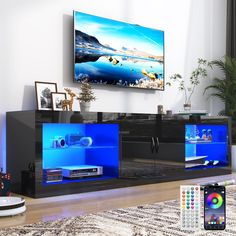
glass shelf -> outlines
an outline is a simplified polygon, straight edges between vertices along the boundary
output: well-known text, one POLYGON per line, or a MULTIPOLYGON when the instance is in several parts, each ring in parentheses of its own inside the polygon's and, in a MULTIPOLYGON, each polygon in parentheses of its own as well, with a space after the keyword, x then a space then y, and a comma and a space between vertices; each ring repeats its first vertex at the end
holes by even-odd
POLYGON ((187 141, 187 142, 184 143, 187 144, 193 145, 194 143, 194 145, 197 144, 206 144, 204 145, 208 144, 206 145, 212 144, 210 145, 215 144, 224 144, 224 145, 228 143, 226 142, 208 142, 204 141, 206 142, 202 141, 190 141, 192 142, 187 141))
POLYGON ((43 148, 43 150, 61 150, 76 149, 101 149, 114 148, 118 148, 118 146, 104 145, 105 146, 98 145, 100 146, 83 146, 77 145, 73 145, 71 146, 60 148, 43 148))
POLYGON ((207 155, 203 155, 205 156, 195 156, 189 157, 185 157, 186 162, 191 161, 202 159, 207 157, 207 155))
POLYGON ((90 181, 105 180, 114 179, 114 176, 108 176, 105 175, 101 176, 94 177, 90 176, 92 177, 80 178, 63 178, 63 180, 62 181, 48 182, 48 183, 44 181, 43 180, 43 185, 48 185, 63 184, 79 182, 85 182, 90 181))
POLYGON ((177 113, 175 114, 178 115, 193 116, 207 116, 208 114, 209 113, 205 110, 191 110, 187 111, 180 111, 177 113))
POLYGON ((198 170, 203 169, 207 169, 222 168, 227 167, 228 165, 226 162, 225 164, 215 165, 210 165, 206 166, 202 164, 189 165, 185 167, 185 170, 200 169, 198 170))

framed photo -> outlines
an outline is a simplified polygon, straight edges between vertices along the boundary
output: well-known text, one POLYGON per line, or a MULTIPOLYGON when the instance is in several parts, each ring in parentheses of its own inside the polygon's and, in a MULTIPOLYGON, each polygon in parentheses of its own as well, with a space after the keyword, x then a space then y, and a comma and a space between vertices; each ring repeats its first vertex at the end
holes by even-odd
POLYGON ((56 83, 46 82, 42 82, 36 81, 35 84, 36 99, 37 103, 37 109, 40 110, 52 110, 52 106, 51 93, 53 92, 57 92, 57 85, 56 83))
POLYGON ((63 110, 62 105, 62 101, 68 98, 66 98, 66 93, 53 92, 51 93, 52 105, 52 109, 57 111, 61 111, 63 110))

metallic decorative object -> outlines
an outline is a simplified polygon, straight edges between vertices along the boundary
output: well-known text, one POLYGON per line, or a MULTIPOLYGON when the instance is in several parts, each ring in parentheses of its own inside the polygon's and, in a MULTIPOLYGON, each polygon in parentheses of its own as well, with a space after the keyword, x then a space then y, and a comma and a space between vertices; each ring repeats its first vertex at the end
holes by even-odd
POLYGON ((169 117, 173 116, 172 115, 172 110, 167 110, 166 112, 166 116, 169 117))
POLYGON ((63 89, 67 92, 70 97, 70 99, 66 99, 62 101, 62 108, 63 110, 67 110, 68 109, 70 111, 72 111, 72 109, 74 98, 76 95, 71 89, 67 88, 63 89), (69 109, 68 108, 69 106, 69 109))
POLYGON ((158 114, 163 114, 163 105, 158 105, 158 114))

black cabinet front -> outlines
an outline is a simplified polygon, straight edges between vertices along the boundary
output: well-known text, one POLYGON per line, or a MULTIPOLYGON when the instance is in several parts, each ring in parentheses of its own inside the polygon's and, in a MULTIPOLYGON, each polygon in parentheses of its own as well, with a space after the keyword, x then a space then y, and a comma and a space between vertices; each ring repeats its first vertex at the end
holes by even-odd
POLYGON ((132 115, 123 116, 119 121, 122 144, 121 173, 121 177, 138 178, 165 178, 168 174, 168 178, 177 171, 184 171, 184 130, 183 125, 179 130, 179 125, 171 125, 171 123, 165 124, 162 119, 162 116, 158 115, 148 114, 143 115, 137 114, 130 114, 132 115), (173 131, 178 127, 178 132, 173 131))
POLYGON ((166 118, 160 115, 154 114, 99 113, 93 112, 89 113, 48 111, 25 111, 20 112, 7 112, 7 170, 12 176, 12 191, 35 197, 43 197, 80 192, 95 191, 105 189, 152 183, 196 177, 231 173, 230 137, 229 118, 209 119, 203 119, 195 123, 179 117, 166 118), (204 130, 208 130, 208 140, 202 140, 204 130), (214 147, 219 149, 220 156, 215 158, 214 147), (204 161, 205 165, 195 165, 198 160, 204 161), (212 139, 210 140, 209 130, 211 130, 212 139))

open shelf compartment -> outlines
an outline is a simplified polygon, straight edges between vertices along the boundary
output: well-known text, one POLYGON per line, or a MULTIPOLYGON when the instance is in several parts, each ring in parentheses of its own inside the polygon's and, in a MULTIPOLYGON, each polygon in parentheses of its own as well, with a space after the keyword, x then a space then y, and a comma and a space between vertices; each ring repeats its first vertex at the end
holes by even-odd
POLYGON ((198 169, 207 168, 224 167, 229 165, 228 148, 228 129, 227 125, 221 124, 186 124, 185 127, 185 169, 198 169))
POLYGON ((64 184, 76 182, 81 182, 102 180, 106 180, 112 178, 117 178, 119 175, 119 128, 117 124, 80 124, 48 123, 44 123, 42 126, 43 141, 42 139, 42 166, 43 172, 42 181, 43 185, 64 184))

